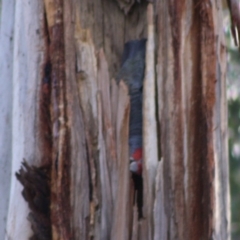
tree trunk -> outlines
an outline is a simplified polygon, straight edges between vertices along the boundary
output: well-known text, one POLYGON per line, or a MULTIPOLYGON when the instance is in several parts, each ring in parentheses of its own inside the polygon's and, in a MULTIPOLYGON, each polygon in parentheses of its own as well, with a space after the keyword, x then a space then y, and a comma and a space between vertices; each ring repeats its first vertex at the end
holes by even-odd
POLYGON ((88 0, 69 1, 55 0, 21 2, 12 0, 3 0, 0 33, 0 110, 0 166, 1 192, 5 194, 0 201, 0 235, 8 239, 51 239, 112 239, 116 240, 177 239, 230 239, 230 224, 227 140, 226 65, 226 58, 222 27, 222 4, 220 0, 186 1, 157 0, 152 3, 141 1, 104 0, 100 1, 88 0), (129 171, 128 139, 130 106, 127 86, 122 81, 118 86, 115 79, 119 69, 125 41, 147 38, 145 68, 143 110, 143 196, 142 219, 138 216, 141 209, 135 191, 136 186, 129 171))

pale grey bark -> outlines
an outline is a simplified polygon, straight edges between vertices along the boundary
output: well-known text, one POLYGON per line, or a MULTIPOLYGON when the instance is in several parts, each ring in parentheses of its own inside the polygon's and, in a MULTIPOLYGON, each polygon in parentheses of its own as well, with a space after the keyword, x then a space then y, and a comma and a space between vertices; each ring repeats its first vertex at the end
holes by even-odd
POLYGON ((97 239, 150 239, 230 239, 229 188, 228 183, 226 90, 225 79, 225 52, 222 31, 221 1, 204 1, 195 6, 194 1, 186 0, 183 6, 177 1, 158 0, 147 8, 146 3, 125 6, 122 1, 94 0, 61 1, 49 0, 42 1, 32 0, 27 2, 4 0, 2 7, 0 46, 0 182, 0 191, 5 194, 0 200, 0 235, 8 239, 26 239, 32 234, 27 217, 29 209, 21 194, 22 187, 15 177, 15 172, 19 170, 23 157, 30 165, 43 166, 46 156, 50 162, 51 174, 51 225, 54 239, 89 239, 90 235, 97 239), (146 58, 146 71, 144 91, 144 168, 143 172, 144 184, 144 219, 138 220, 136 201, 133 201, 133 185, 128 168, 128 139, 129 103, 126 86, 122 83, 118 87, 114 79, 119 68, 124 42, 144 37, 148 38, 146 58), (47 135, 51 140, 51 145, 46 151, 47 144, 41 135, 47 134, 41 124, 49 125, 52 132, 47 135), (52 65, 52 75, 45 82, 44 67, 48 60, 52 65), (50 98, 47 107, 50 113, 42 112, 42 92, 50 98), (127 12, 132 6, 132 12, 126 15, 119 7, 118 2, 127 12), (49 114, 49 122, 43 122, 43 114, 49 114))
POLYGON ((14 41, 13 37, 14 29, 14 18, 12 17, 8 18, 9 15, 14 17, 15 9, 15 1, 4 1, 1 5, 1 9, 3 10, 0 15, 1 16, 0 35, 0 44, 1 48, 0 55, 0 117, 0 173, 0 191, 2 194, 0 201, 0 236, 4 236, 6 231, 6 227, 7 211, 9 204, 10 182, 11 176, 12 138, 12 94, 13 58, 13 47, 14 41))
POLYGON ((22 187, 15 177, 15 172, 19 170, 22 161, 25 157, 29 163, 36 164, 40 160, 39 148, 36 137, 38 133, 36 128, 38 113, 38 95, 41 66, 44 57, 43 38, 41 30, 43 17, 42 10, 43 4, 38 1, 23 2, 19 1, 3 1, 2 10, 0 50, 0 70, 1 74, 0 78, 1 86, 0 90, 1 106, 0 136, 1 146, 0 154, 1 158, 0 165, 1 163, 0 171, 1 183, 0 187, 3 194, 0 200, 1 217, 0 232, 1 237, 5 236, 6 239, 27 239, 32 233, 27 218, 29 210, 26 202, 21 195, 22 187), (4 219, 2 222, 2 215, 4 219))

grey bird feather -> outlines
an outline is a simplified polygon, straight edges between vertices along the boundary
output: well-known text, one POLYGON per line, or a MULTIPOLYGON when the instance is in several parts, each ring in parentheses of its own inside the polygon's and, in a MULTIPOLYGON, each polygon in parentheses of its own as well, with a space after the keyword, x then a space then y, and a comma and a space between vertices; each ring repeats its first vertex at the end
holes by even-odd
POLYGON ((129 89, 129 93, 130 95, 134 92, 138 92, 142 89, 143 83, 145 64, 145 57, 146 39, 143 39, 139 40, 135 40, 125 43, 123 55, 121 68, 117 76, 117 82, 119 83, 120 80, 124 80, 127 85, 128 85, 129 89))
POLYGON ((130 41, 125 44, 124 49, 122 60, 122 65, 117 77, 118 84, 121 79, 127 84, 129 90, 130 100, 130 116, 129 139, 129 145, 130 157, 136 149, 142 147, 142 105, 143 91, 142 93, 145 65, 145 57, 146 43, 146 39, 142 39, 140 40, 136 40, 130 41))

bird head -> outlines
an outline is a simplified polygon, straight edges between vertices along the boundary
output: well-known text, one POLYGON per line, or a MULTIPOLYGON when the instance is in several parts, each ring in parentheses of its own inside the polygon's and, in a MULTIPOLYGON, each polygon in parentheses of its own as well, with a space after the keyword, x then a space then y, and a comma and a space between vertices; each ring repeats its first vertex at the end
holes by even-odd
POLYGON ((137 148, 139 149, 136 149, 133 153, 130 158, 130 167, 129 167, 131 172, 135 174, 141 175, 142 173, 142 148, 137 148))

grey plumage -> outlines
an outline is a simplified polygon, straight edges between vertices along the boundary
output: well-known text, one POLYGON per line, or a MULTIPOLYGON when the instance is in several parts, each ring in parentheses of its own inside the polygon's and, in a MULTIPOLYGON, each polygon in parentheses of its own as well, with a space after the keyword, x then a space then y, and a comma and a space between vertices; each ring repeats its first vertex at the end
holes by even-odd
POLYGON ((144 74, 145 62, 145 53, 146 39, 141 39, 143 40, 135 40, 125 43, 123 55, 121 68, 117 76, 117 81, 124 80, 128 86, 129 88, 129 94, 132 95, 136 90, 136 92, 140 92, 142 90, 144 74))
POLYGON ((142 39, 140 40, 136 40, 127 42, 124 47, 124 51, 122 61, 122 65, 117 77, 118 84, 120 80, 123 80, 127 85, 129 89, 130 101, 130 116, 129 139, 129 145, 130 157, 134 152, 135 150, 142 147, 142 104, 143 92, 142 94, 145 65, 145 59, 146 39, 142 39))

